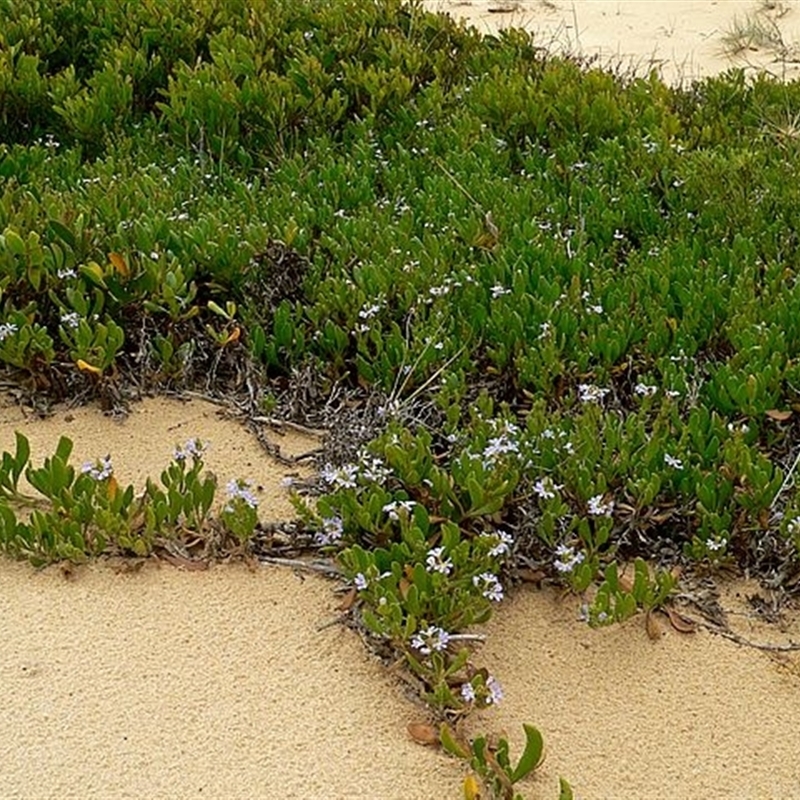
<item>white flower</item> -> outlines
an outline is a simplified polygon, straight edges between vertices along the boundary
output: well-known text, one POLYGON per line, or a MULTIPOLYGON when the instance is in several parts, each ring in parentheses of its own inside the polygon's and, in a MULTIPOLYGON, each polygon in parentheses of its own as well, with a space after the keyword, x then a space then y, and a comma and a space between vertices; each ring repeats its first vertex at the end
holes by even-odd
POLYGON ((335 468, 329 463, 324 465, 320 473, 322 477, 326 482, 339 488, 354 488, 356 485, 356 479, 358 476, 358 466, 354 464, 348 464, 335 468))
POLYGON ((474 702, 476 696, 474 688, 471 683, 466 683, 461 686, 460 693, 464 701, 469 703, 474 702))
POLYGON ((436 626, 430 626, 426 629, 421 631, 413 636, 411 640, 411 646, 425 655, 429 655, 434 651, 440 652, 446 649, 449 642, 450 636, 446 631, 436 626))
POLYGON ((537 339, 542 339, 547 337, 551 333, 552 329, 550 322, 546 321, 540 324, 540 333, 538 334, 537 339))
POLYGON ((491 459, 506 453, 519 452, 519 445, 505 434, 490 439, 487 445, 484 449, 483 454, 485 458, 491 459))
POLYGON ((681 460, 669 454, 665 453, 664 456, 664 461, 667 465, 676 469, 682 469, 683 467, 681 460))
POLYGON ((511 293, 511 289, 509 289, 499 284, 497 284, 490 288, 491 294, 493 299, 496 299, 500 297, 511 293))
POLYGON ((60 280, 64 280, 68 278, 72 278, 77 276, 75 270, 70 268, 66 268, 57 270, 57 276, 60 280))
POLYGON ((587 311, 598 315, 602 315, 604 311, 602 304, 596 304, 587 306, 587 311))
POLYGON ((586 384, 580 384, 578 388, 579 398, 580 401, 586 403, 598 403, 602 401, 605 396, 609 393, 609 389, 597 387, 596 385, 586 384))
POLYGON ((448 558, 444 558, 444 547, 437 547, 428 551, 426 561, 427 567, 427 571, 432 572, 438 572, 445 575, 449 575, 453 567, 452 561, 448 558))
POLYGON ((2 323, 0 326, 0 343, 4 340, 9 336, 17 332, 18 328, 17 324, 11 323, 2 323))
POLYGON ((648 397, 654 395, 657 391, 657 386, 645 384, 641 382, 636 384, 634 391, 637 394, 644 397, 648 397))
POLYGON ((69 312, 61 315, 60 322, 64 325, 70 328, 74 329, 78 328, 80 323, 81 317, 77 312, 69 312))
POLYGON ((541 499, 552 499, 556 497, 555 492, 562 489, 564 485, 555 484, 551 477, 547 476, 536 481, 534 485, 533 490, 541 499))
POLYGON ((727 539, 724 537, 720 537, 712 540, 707 540, 705 543, 708 550, 712 552, 716 552, 725 548, 727 544, 727 539))
POLYGON ((492 533, 482 533, 481 538, 491 538, 498 542, 487 552, 490 557, 499 557, 510 554, 510 549, 513 544, 513 537, 508 533, 502 530, 498 530, 492 533))
POLYGON ((598 494, 598 495, 591 497, 588 502, 588 513, 594 516, 611 516, 614 505, 613 501, 603 502, 603 494, 598 494))
POLYGON ((391 471, 381 459, 376 457, 371 459, 365 457, 361 462, 361 476, 364 480, 380 484, 384 483, 391 475, 391 471))
POLYGON ((410 500, 404 500, 402 501, 393 501, 383 506, 382 510, 389 515, 389 518, 393 521, 398 521, 400 518, 398 511, 404 511, 407 515, 411 513, 417 502, 410 500))

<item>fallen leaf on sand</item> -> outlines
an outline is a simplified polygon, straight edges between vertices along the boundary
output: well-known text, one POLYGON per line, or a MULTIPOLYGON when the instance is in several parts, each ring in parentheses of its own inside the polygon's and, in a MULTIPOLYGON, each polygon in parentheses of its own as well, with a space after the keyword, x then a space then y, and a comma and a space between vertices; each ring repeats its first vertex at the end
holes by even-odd
POLYGON ((350 610, 355 603, 357 598, 357 590, 353 587, 344 597, 340 605, 338 606, 338 610, 345 612, 350 610))
POLYGON ((418 743, 428 746, 435 745, 439 743, 438 733, 434 727, 425 723, 413 722, 408 724, 407 728, 408 732, 412 739, 418 743))
POLYGON ((166 552, 158 553, 158 557, 176 567, 185 569, 189 571, 197 571, 208 570, 209 564, 205 561, 195 560, 172 554, 166 552))
POLYGON ((647 633, 650 639, 654 641, 659 640, 664 635, 664 631, 659 621, 651 608, 646 612, 645 619, 645 625, 647 633))
POLYGON ((674 609, 670 607, 666 607, 665 610, 672 626, 677 631, 683 633, 694 633, 697 628, 697 624, 692 620, 684 616, 674 609))

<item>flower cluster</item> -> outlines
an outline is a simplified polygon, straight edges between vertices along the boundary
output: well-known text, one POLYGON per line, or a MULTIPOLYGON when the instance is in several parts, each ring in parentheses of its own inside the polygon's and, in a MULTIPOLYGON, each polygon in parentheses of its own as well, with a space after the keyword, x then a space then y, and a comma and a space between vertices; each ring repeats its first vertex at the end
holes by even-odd
POLYGON ((614 500, 604 501, 604 495, 599 494, 590 498, 588 502, 588 513, 593 516, 612 516, 614 505, 614 500))
POLYGON ((556 557, 554 561, 554 566, 556 570, 562 573, 570 573, 579 565, 583 562, 585 557, 583 552, 577 551, 573 547, 562 544, 555 549, 556 557))
POLYGON ((346 464, 338 468, 329 463, 324 465, 321 474, 322 478, 331 486, 337 488, 355 488, 357 479, 359 474, 359 468, 357 464, 346 464))
POLYGON ((382 509, 389 517, 391 521, 398 521, 400 518, 400 511, 407 515, 411 513, 417 502, 410 500, 401 500, 399 501, 393 501, 383 506, 382 509))
POLYGON ((112 476, 113 472, 113 467, 111 461, 110 455, 106 455, 105 457, 94 462, 86 462, 82 465, 81 472, 85 474, 89 474, 92 478, 98 481, 104 480, 112 476))
POLYGON ((460 691, 461 696, 464 701, 468 703, 474 703, 479 700, 486 705, 496 705, 503 699, 504 693, 500 684, 493 676, 489 675, 483 683, 476 688, 473 681, 462 684, 460 691))
POLYGON ((341 539, 343 532, 343 523, 341 518, 337 517, 331 517, 329 518, 323 518, 321 522, 322 529, 315 534, 314 539, 315 544, 322 546, 329 546, 334 544, 341 539))
POLYGON ((599 404, 603 400, 610 390, 606 388, 601 388, 592 384, 580 384, 578 387, 578 394, 579 400, 583 403, 592 403, 599 404))
POLYGON ((441 628, 432 625, 414 635, 411 640, 411 647, 418 651, 423 655, 429 655, 433 652, 443 652, 447 647, 450 640, 450 634, 441 628))
POLYGON ((426 561, 427 566, 426 568, 428 572, 437 572, 444 575, 449 575, 454 567, 451 559, 445 556, 444 551, 444 547, 437 547, 428 551, 426 561))
POLYGON ((533 490, 539 497, 546 500, 549 499, 554 499, 556 496, 556 492, 564 488, 562 484, 556 484, 551 477, 547 476, 545 478, 539 479, 534 483, 533 490))
POLYGON ((493 602, 499 602, 503 600, 504 595, 502 585, 497 576, 490 572, 485 572, 473 577, 473 585, 480 590, 483 596, 493 602))
POLYGON ((198 460, 202 459, 209 448, 209 442, 203 442, 198 438, 194 438, 186 441, 183 446, 177 445, 173 453, 173 459, 176 461, 184 461, 189 457, 198 460))
POLYGON ((239 499, 252 509, 256 509, 258 505, 258 501, 252 491, 252 482, 247 480, 237 479, 231 479, 226 486, 228 502, 224 509, 227 511, 233 511, 233 502, 239 499))
POLYGON ((507 532, 499 530, 489 533, 485 532, 480 534, 480 538, 488 538, 492 539, 494 543, 488 552, 488 556, 497 558, 510 555, 511 547, 514 542, 513 537, 507 532))

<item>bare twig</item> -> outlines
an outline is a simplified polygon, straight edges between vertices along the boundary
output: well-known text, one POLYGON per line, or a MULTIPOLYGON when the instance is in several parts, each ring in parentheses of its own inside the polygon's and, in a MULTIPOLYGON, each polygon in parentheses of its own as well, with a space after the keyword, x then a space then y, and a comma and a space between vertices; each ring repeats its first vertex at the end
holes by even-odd
POLYGON ((260 556, 258 560, 263 563, 305 570, 317 573, 332 575, 338 577, 342 577, 343 573, 338 567, 329 562, 317 562, 266 556, 260 556))

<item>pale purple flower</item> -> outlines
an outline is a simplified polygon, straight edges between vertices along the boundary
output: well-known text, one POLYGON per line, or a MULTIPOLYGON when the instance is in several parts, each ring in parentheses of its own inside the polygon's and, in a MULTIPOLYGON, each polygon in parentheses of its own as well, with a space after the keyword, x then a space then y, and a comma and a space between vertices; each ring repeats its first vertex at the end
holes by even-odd
POLYGON ((501 602, 504 596, 502 585, 496 575, 490 572, 486 572, 473 577, 473 584, 476 588, 480 589, 483 596, 493 602, 501 602))
POLYGON ((555 569, 562 573, 571 573, 578 565, 584 561, 584 553, 580 551, 576 552, 573 547, 562 544, 555 549, 556 557, 554 564, 555 569))
POLYGON ((245 504, 254 509, 258 507, 258 501, 252 490, 252 482, 248 480, 236 479, 232 479, 227 483, 226 488, 229 501, 233 501, 240 498, 245 504))
POLYGON ((505 434, 490 439, 484 449, 483 454, 484 458, 494 458, 503 454, 510 453, 515 453, 519 451, 519 447, 517 443, 511 439, 505 434))
POLYGON ((203 442, 198 438, 194 438, 186 441, 183 446, 176 446, 173 455, 173 459, 177 461, 182 461, 191 456, 192 458, 197 460, 202 459, 209 448, 209 442, 203 442))
POLYGON ((489 695, 486 699, 486 703, 497 705, 504 697, 504 693, 500 684, 493 676, 489 676, 486 681, 486 686, 489 691, 489 695))
POLYGON ((81 472, 85 474, 89 474, 94 480, 101 481, 110 477, 113 473, 113 468, 109 454, 102 459, 92 462, 86 462, 82 465, 81 472))
POLYGON ((327 483, 339 488, 354 488, 356 485, 356 481, 359 471, 357 464, 347 464, 337 468, 328 463, 324 465, 320 473, 322 477, 327 483))
POLYGON ((474 688, 471 683, 464 683, 461 687, 460 692, 461 696, 465 702, 471 703, 475 701, 476 696, 474 688))
POLYGON ((359 572, 354 578, 354 584, 355 588, 359 591, 364 591, 368 586, 368 581, 364 574, 359 572))

